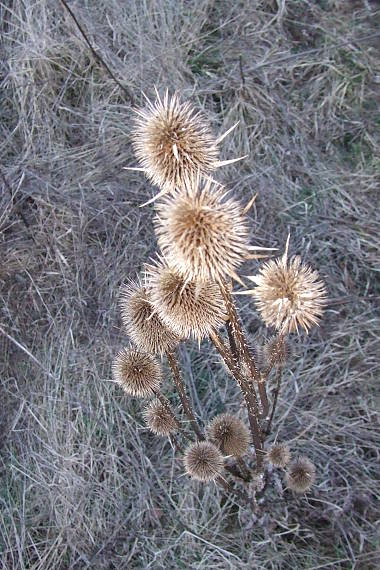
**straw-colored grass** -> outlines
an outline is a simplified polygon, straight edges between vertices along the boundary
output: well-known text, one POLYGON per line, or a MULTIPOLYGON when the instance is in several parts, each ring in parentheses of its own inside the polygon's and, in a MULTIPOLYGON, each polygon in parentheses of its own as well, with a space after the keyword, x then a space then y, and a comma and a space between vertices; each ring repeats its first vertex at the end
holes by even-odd
MULTIPOLYGON (((1 1, 0 167, 8 186, 0 179, 1 392, 0 425, 0 565, 4 570, 153 569, 367 569, 376 567, 376 506, 379 433, 376 426, 375 381, 378 375, 379 318, 375 308, 380 296, 376 273, 379 221, 375 210, 378 169, 378 117, 376 111, 379 2, 367 0, 240 0, 73 1, 69 3, 96 49, 126 89, 122 91, 90 51, 61 1, 1 1), (306 497, 287 491, 268 495, 256 518, 248 515, 215 484, 191 483, 166 439, 151 436, 141 415, 142 403, 127 398, 111 380, 111 360, 127 340, 121 331, 117 303, 120 284, 134 275, 155 249, 152 207, 139 208, 154 192, 142 174, 121 169, 136 164, 131 145, 131 102, 143 104, 142 90, 154 98, 154 86, 179 92, 203 110, 218 135, 240 120, 235 132, 220 144, 221 160, 249 154, 243 162, 223 168, 217 174, 244 203, 259 193, 250 215, 256 246, 282 247, 290 230, 290 254, 299 253, 316 268, 327 285, 329 303, 320 327, 295 345, 284 379, 273 436, 316 463, 316 484, 306 497)), ((194 408, 204 425, 224 409, 223 402, 239 402, 237 389, 208 343, 187 341, 180 355, 194 408)), ((252 340, 261 334, 252 299, 239 297, 240 311, 252 340)), ((256 274, 258 262, 250 261, 242 274, 256 274)))

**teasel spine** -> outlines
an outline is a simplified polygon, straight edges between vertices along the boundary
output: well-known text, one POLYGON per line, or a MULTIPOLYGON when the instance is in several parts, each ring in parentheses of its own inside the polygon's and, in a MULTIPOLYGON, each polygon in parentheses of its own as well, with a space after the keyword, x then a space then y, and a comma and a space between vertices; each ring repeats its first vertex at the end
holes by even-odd
MULTIPOLYGON (((236 347, 236 351, 241 359, 246 363, 249 368, 252 378, 257 384, 262 408, 262 412, 258 417, 263 418, 267 417, 269 409, 269 404, 266 391, 265 380, 263 381, 261 375, 249 350, 248 345, 237 314, 236 308, 234 304, 230 290, 226 282, 220 283, 220 288, 226 308, 227 314, 229 318, 229 326, 230 330, 229 334, 231 350, 234 351, 234 344, 231 340, 231 335, 234 340, 236 347)), ((250 391, 255 392, 254 386, 252 382, 250 391)))
POLYGON ((235 362, 230 352, 216 331, 215 330, 210 334, 210 338, 229 369, 233 375, 237 383, 243 394, 247 409, 251 433, 256 453, 257 469, 258 471, 262 471, 263 467, 263 452, 262 433, 259 421, 259 409, 257 399, 255 392, 240 372, 238 363, 235 362))
POLYGON ((166 351, 166 355, 168 362, 172 375, 173 380, 175 384, 183 409, 187 417, 194 432, 199 440, 203 440, 205 439, 200 429, 193 412, 190 401, 186 393, 185 387, 182 379, 176 353, 170 350, 166 351))

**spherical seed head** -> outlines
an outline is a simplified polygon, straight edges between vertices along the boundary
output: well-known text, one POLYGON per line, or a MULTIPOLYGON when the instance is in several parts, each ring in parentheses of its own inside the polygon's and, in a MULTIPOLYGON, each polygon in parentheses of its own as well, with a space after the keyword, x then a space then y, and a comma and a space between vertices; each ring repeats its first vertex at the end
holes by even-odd
POLYGON ((171 268, 162 261, 154 265, 147 266, 147 280, 151 301, 158 315, 166 326, 182 338, 187 338, 191 337, 201 339, 209 335, 212 329, 220 327, 224 323, 223 302, 219 287, 211 281, 202 282, 186 281, 179 272, 171 268))
POLYGON ((302 456, 291 462, 286 472, 285 479, 288 488, 298 493, 302 493, 310 489, 315 480, 315 472, 316 470, 314 464, 306 457, 302 456))
POLYGON ((186 472, 193 478, 200 481, 207 482, 215 479, 223 472, 223 456, 217 447, 212 443, 208 441, 202 441, 191 444, 186 450, 184 456, 184 464, 186 472))
POLYGON ((178 429, 179 425, 169 404, 162 403, 158 400, 155 400, 147 406, 143 412, 143 415, 147 425, 151 431, 157 435, 166 436, 174 432, 178 429))
POLYGON ((272 326, 282 333, 293 332, 299 332, 299 327, 303 328, 308 333, 312 326, 318 324, 326 301, 326 292, 324 284, 320 281, 317 272, 312 270, 310 266, 302 264, 299 256, 295 256, 288 261, 287 252, 280 258, 264 263, 257 277, 247 277, 257 284, 256 288, 251 291, 256 300, 256 304, 263 320, 267 326, 272 326))
POLYGON ((123 389, 128 394, 132 396, 143 397, 147 397, 153 394, 159 387, 162 380, 162 371, 160 365, 153 356, 140 350, 133 348, 123 348, 117 355, 112 366, 112 370, 114 379, 123 389))
POLYGON ((194 187, 181 192, 177 191, 170 196, 166 197, 156 206, 158 214, 155 220, 155 227, 159 245, 169 265, 180 272, 186 280, 219 282, 226 276, 236 277, 235 269, 241 265, 248 253, 248 228, 240 204, 233 199, 227 198, 225 190, 217 187, 208 180, 202 189, 194 187))
POLYGON ((180 341, 179 337, 172 331, 167 328, 155 311, 148 296, 146 289, 138 284, 134 283, 130 283, 122 288, 120 299, 120 308, 122 321, 128 334, 137 347, 147 352, 154 354, 162 354, 171 349, 180 341))
POLYGON ((207 433, 209 438, 221 451, 225 455, 232 455, 236 457, 241 457, 249 450, 250 444, 250 435, 249 431, 243 422, 237 417, 227 413, 223 413, 213 418, 207 429, 207 433))
POLYGON ((291 454, 288 446, 284 442, 279 444, 274 444, 270 449, 267 455, 267 459, 270 463, 276 467, 284 468, 289 462, 291 458, 291 454))
POLYGON ((265 342, 263 349, 264 356, 267 366, 282 366, 286 363, 289 358, 290 354, 290 350, 288 342, 282 337, 274 335, 265 342))
POLYGON ((182 187, 194 178, 198 172, 205 174, 210 172, 216 167, 218 156, 217 146, 206 119, 187 102, 181 104, 176 93, 170 98, 167 91, 162 101, 158 94, 154 103, 148 102, 147 107, 137 111, 132 143, 137 157, 149 180, 160 187, 163 191, 170 192, 176 187, 182 187))

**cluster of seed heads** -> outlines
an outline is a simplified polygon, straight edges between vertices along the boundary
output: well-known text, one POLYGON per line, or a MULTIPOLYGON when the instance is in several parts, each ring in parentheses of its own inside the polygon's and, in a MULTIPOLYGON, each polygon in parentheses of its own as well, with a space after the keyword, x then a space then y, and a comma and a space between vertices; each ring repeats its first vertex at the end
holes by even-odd
MULTIPOLYGON (((240 325, 231 295, 231 280, 244 284, 237 272, 246 259, 266 257, 253 251, 266 249, 250 246, 247 212, 254 199, 245 208, 230 195, 229 191, 211 177, 217 168, 235 160, 220 161, 218 145, 231 130, 216 139, 205 117, 188 103, 182 103, 177 95, 160 97, 157 91, 154 103, 148 100, 145 108, 137 109, 132 139, 139 167, 159 190, 155 198, 154 228, 160 252, 157 260, 146 263, 143 275, 135 282, 131 281, 121 289, 120 308, 123 326, 132 343, 117 354, 113 364, 113 378, 128 395, 149 400, 142 413, 147 426, 155 435, 171 437, 182 453, 185 472, 194 479, 204 482, 215 481, 228 486, 223 474, 227 467, 226 458, 235 458, 242 478, 263 481, 264 440, 260 412, 265 416, 269 407, 265 384, 272 368, 282 368, 290 356, 286 334, 303 330, 307 331, 319 321, 326 299, 325 289, 317 274, 298 257, 288 258, 289 239, 283 256, 264 263, 256 276, 247 276, 257 287, 237 292, 252 295, 262 321, 277 332, 261 347, 256 347, 251 353, 240 325), (213 418, 202 433, 191 407, 175 354, 176 348, 181 341, 192 338, 199 342, 208 337, 213 341, 230 373, 236 379, 246 401, 250 428, 237 415, 222 413, 213 418), (162 394, 164 374, 160 359, 166 356, 181 404, 181 413, 177 414, 169 400, 162 394), (194 430, 196 438, 183 451, 182 442, 189 424, 194 430), (218 332, 227 321, 230 349, 218 332), (258 469, 254 473, 249 465, 253 446, 258 469), (180 420, 184 412, 187 417, 187 426, 180 420), (256 389, 259 393, 261 408, 257 404, 256 389)), ((287 489, 302 493, 310 488, 315 478, 315 466, 304 456, 292 461, 289 446, 281 443, 272 445, 266 453, 266 460, 275 468, 284 469, 287 489)))

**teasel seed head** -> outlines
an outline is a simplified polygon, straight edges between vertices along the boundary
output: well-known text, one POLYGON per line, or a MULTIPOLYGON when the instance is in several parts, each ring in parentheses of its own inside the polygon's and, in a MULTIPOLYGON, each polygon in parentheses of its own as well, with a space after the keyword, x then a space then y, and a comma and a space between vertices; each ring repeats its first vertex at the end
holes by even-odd
POLYGON ((306 456, 302 456, 291 462, 287 469, 285 476, 285 480, 288 488, 298 493, 302 493, 310 489, 315 480, 315 473, 316 471, 315 466, 306 456))
POLYGON ((169 404, 164 403, 156 399, 151 402, 143 411, 143 416, 149 428, 155 435, 166 436, 178 430, 179 425, 169 404))
POLYGON ((208 441, 194 442, 186 449, 184 456, 184 464, 186 472, 194 479, 205 482, 214 480, 223 472, 223 456, 217 447, 212 443, 208 441))
POLYGON ((263 349, 264 357, 267 365, 270 366, 280 367, 284 366, 289 359, 290 355, 290 349, 289 344, 287 340, 281 336, 273 335, 265 343, 263 349))
POLYGON ((268 452, 267 456, 267 460, 275 467, 285 468, 289 463, 291 458, 291 454, 288 445, 284 443, 279 443, 281 444, 276 444, 272 445, 268 452))
POLYGON ((153 356, 138 349, 132 348, 123 348, 117 355, 112 366, 113 378, 123 389, 129 395, 139 397, 148 397, 158 390, 162 380, 162 373, 161 366, 153 356))
POLYGON ((239 279, 235 271, 249 254, 248 229, 246 219, 238 202, 228 197, 226 191, 209 180, 201 188, 197 185, 163 198, 157 205, 157 215, 155 219, 155 227, 158 243, 170 267, 180 272, 185 280, 207 282, 220 282, 227 276, 239 279))
POLYGON ((179 272, 169 267, 166 263, 161 261, 154 265, 148 265, 146 269, 146 280, 152 304, 162 322, 171 330, 182 338, 192 337, 200 340, 209 335, 212 329, 218 328, 224 323, 223 300, 218 285, 210 281, 202 282, 186 281, 179 272))
POLYGON ((199 173, 206 175, 216 168, 218 164, 218 154, 217 143, 211 132, 208 122, 200 112, 196 112, 189 102, 181 103, 176 93, 170 97, 167 90, 162 100, 156 91, 156 99, 153 103, 147 100, 147 108, 136 110, 135 128, 132 137, 132 141, 136 156, 146 175, 151 182, 161 188, 161 195, 188 184, 199 173))
POLYGON ((162 354, 171 349, 180 341, 179 337, 172 331, 168 329, 157 314, 152 304, 145 288, 138 284, 132 282, 122 288, 120 296, 120 307, 122 322, 129 336, 138 348, 153 354, 162 354))
POLYGON ((250 443, 250 432, 243 422, 237 417, 228 413, 223 413, 213 418, 207 429, 208 438, 219 448, 224 455, 232 455, 236 457, 240 457, 244 455, 249 451, 250 443))
POLYGON ((243 292, 254 296, 258 310, 265 324, 276 328, 280 333, 299 332, 299 327, 303 328, 308 333, 311 327, 318 324, 326 301, 326 292, 324 284, 320 281, 317 272, 312 270, 310 266, 302 264, 300 257, 296 255, 289 260, 287 254, 289 237, 283 257, 264 263, 257 276, 247 276, 258 286, 253 290, 243 292))

